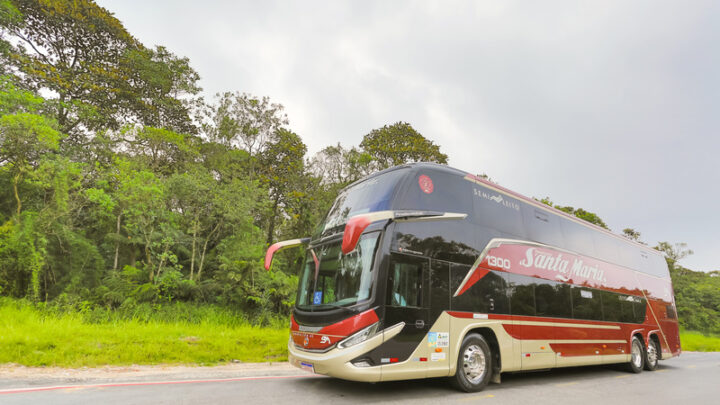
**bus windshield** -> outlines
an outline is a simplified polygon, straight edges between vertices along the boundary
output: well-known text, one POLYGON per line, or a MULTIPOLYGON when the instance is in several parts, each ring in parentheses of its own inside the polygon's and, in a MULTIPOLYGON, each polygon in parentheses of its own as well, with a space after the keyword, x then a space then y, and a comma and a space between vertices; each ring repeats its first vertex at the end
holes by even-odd
POLYGON ((325 310, 336 307, 346 307, 370 299, 373 283, 372 265, 379 232, 362 235, 355 250, 346 255, 342 254, 341 247, 339 242, 318 247, 308 250, 300 280, 296 306, 300 309, 311 311, 325 310))
POLYGON ((320 233, 324 235, 326 232, 346 223, 347 219, 355 215, 371 212, 386 210, 390 209, 391 200, 397 184, 404 174, 407 173, 406 169, 398 169, 368 179, 346 189, 339 194, 333 205, 319 229, 320 233))

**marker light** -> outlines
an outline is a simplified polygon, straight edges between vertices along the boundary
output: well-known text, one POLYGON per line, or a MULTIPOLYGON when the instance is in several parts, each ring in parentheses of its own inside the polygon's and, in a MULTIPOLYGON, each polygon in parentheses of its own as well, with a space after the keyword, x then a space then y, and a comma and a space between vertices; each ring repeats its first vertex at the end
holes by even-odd
POLYGON ((342 341, 338 343, 338 348, 342 349, 350 347, 360 343, 366 340, 374 335, 378 328, 380 322, 377 322, 369 326, 350 336, 342 341))
POLYGON ((303 238, 301 239, 297 239, 289 240, 278 242, 270 246, 267 251, 264 262, 264 266, 266 270, 270 270, 271 265, 274 254, 280 251, 288 248, 295 247, 300 245, 309 243, 311 238, 303 238))

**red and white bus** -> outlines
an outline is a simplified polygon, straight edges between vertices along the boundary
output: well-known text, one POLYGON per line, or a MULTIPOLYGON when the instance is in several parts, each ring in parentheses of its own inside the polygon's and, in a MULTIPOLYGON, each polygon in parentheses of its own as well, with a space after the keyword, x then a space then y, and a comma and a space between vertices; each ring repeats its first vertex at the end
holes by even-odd
POLYGON ((276 243, 269 248, 265 261, 268 270, 274 253, 290 246, 306 245, 307 256, 300 274, 296 305, 292 313, 289 358, 292 365, 317 373, 350 380, 369 382, 447 376, 463 391, 479 391, 491 380, 498 382, 503 372, 626 362, 629 371, 656 370, 659 360, 679 355, 681 351, 673 290, 666 262, 659 252, 467 173, 441 165, 420 163, 393 167, 356 182, 342 191, 313 237, 276 243))

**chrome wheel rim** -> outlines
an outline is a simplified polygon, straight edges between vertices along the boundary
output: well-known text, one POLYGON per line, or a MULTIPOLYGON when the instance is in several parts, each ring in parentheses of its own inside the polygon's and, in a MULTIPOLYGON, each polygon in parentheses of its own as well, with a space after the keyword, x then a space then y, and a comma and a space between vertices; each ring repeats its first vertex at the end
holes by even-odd
POLYGON ((637 368, 640 368, 642 365, 642 348, 639 341, 635 339, 634 341, 633 339, 632 350, 632 361, 633 365, 637 368))
POLYGON ((650 366, 654 367, 656 364, 658 360, 658 355, 656 345, 652 340, 648 347, 647 352, 647 359, 650 366))
POLYGON ((484 351, 477 345, 469 345, 463 353, 463 371, 468 381, 474 384, 476 384, 482 381, 486 372, 486 359, 484 351))

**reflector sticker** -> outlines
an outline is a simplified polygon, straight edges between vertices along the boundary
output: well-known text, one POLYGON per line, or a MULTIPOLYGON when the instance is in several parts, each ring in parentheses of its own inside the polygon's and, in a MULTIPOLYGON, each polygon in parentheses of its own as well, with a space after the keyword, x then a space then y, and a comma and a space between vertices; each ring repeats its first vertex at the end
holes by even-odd
POLYGON ((422 191, 427 194, 431 194, 433 192, 434 188, 433 182, 432 182, 431 178, 426 175, 420 175, 418 181, 419 185, 422 191))

